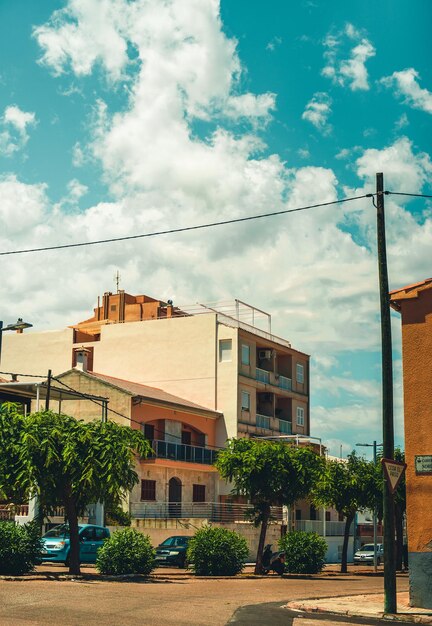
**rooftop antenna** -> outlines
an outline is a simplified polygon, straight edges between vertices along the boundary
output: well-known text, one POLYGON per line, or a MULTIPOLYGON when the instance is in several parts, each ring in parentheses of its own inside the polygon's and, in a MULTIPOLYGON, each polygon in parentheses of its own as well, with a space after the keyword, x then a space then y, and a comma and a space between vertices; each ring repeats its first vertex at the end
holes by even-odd
POLYGON ((119 292, 119 288, 121 277, 121 276, 118 270, 114 276, 114 280, 116 284, 116 289, 117 293, 119 292))

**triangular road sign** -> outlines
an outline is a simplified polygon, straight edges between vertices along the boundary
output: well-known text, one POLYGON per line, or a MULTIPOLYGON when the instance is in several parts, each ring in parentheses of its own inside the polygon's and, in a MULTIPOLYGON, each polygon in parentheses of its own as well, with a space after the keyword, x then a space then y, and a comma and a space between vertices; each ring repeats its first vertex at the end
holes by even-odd
POLYGON ((397 488, 402 477, 406 467, 406 463, 401 462, 390 459, 383 458, 381 460, 387 481, 387 483, 390 493, 394 494, 397 488))

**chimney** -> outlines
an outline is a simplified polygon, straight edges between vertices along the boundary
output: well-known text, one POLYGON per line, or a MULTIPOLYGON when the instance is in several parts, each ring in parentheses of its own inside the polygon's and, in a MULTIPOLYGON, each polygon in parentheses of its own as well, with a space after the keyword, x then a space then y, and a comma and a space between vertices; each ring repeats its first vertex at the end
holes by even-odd
POLYGON ((88 358, 88 350, 84 349, 79 349, 75 351, 76 355, 76 363, 75 368, 81 371, 87 372, 88 358))

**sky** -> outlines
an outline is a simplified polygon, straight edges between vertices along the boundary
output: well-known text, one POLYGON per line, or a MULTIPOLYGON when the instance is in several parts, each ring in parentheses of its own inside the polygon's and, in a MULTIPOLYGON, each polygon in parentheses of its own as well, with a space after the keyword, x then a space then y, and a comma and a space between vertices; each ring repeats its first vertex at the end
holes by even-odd
MULTIPOLYGON (((375 173, 383 172, 386 191, 420 194, 432 194, 431 128, 432 80, 430 27, 432 6, 429 0, 413 0, 409 3, 386 0, 297 0, 60 0, 3 0, 0 4, 0 252, 122 237, 284 210, 375 192, 375 173)), ((144 293, 179 306, 239 299, 271 313, 273 332, 311 356, 311 434, 322 438, 332 454, 346 456, 358 442, 381 441, 380 339, 375 210, 370 198, 295 213, 209 229, 87 247, 0 256, 0 315, 7 324, 22 316, 38 330, 61 328, 88 317, 102 292, 115 289, 114 274, 121 273, 120 287, 133 294, 144 293)), ((431 277, 432 200, 388 194, 385 201, 390 289, 396 288, 431 277)), ((394 359, 396 443, 403 446, 403 410, 399 317, 392 313, 394 359)))

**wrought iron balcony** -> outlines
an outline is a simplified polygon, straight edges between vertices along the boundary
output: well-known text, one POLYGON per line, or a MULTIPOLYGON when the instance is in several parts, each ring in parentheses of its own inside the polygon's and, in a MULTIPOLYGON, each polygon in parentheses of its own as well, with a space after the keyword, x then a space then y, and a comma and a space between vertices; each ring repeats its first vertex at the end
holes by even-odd
POLYGON ((158 440, 150 441, 154 454, 148 458, 160 458, 167 459, 212 465, 213 465, 216 459, 217 451, 212 449, 184 444, 174 443, 158 440))

